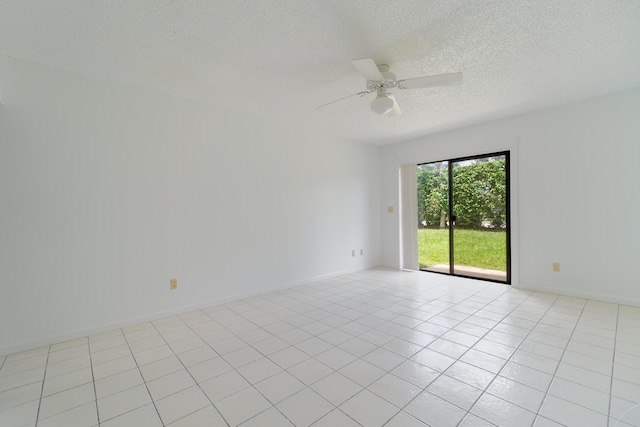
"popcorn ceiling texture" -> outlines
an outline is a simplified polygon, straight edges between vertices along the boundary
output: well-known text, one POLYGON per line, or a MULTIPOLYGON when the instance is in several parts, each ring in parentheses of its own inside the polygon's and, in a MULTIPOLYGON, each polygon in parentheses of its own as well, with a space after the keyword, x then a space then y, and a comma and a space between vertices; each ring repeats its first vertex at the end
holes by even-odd
POLYGON ((301 124, 348 139, 381 144, 561 104, 640 85, 640 2, 636 0, 506 0, 484 1, 452 0, 341 1, 260 0, 213 1, 201 0, 58 0, 0 0, 0 53, 52 67, 172 94, 286 123, 301 124), (364 89, 364 81, 350 64, 352 59, 370 57, 389 66, 399 79, 460 71, 464 72, 464 84, 456 87, 394 91, 404 114, 394 119, 377 116, 368 109, 373 93, 365 98, 352 98, 321 113, 315 107, 364 89))

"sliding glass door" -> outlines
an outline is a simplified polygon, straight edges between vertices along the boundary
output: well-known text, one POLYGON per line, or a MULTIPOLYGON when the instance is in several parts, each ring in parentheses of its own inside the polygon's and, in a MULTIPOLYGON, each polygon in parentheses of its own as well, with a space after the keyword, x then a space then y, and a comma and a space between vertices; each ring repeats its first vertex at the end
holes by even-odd
POLYGON ((419 266, 421 270, 510 283, 509 172, 509 152, 503 152, 417 165, 418 247, 419 266))
POLYGON ((444 161, 417 165, 417 187, 418 225, 418 256, 419 266, 421 270, 446 273, 450 272, 450 248, 449 227, 449 161, 444 161))

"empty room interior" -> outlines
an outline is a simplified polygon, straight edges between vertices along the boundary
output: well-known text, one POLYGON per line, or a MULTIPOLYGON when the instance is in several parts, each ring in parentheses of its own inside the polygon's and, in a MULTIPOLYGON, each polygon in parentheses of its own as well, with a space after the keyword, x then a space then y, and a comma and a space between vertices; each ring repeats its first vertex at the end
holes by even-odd
POLYGON ((368 1, 135 1, 131 2, 0 0, 0 425, 4 427, 186 426, 303 427, 619 427, 640 426, 640 167, 640 2, 633 0, 368 1), (496 248, 498 261, 489 260, 489 240, 496 248))

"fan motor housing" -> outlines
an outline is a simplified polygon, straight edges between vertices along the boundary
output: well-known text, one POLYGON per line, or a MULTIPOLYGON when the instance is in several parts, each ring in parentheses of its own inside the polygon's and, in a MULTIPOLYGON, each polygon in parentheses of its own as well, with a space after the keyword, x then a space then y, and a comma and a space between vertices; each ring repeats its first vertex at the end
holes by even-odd
POLYGON ((368 91, 376 91, 380 89, 387 89, 391 88, 396 87, 396 77, 394 73, 388 71, 389 66, 385 64, 377 65, 384 79, 379 81, 374 81, 368 80, 366 86, 368 91))

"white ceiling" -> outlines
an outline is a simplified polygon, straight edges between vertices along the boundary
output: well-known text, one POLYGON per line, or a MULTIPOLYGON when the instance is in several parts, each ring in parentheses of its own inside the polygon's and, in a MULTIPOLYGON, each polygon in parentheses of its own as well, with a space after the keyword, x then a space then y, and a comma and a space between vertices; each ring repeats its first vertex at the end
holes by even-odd
POLYGON ((0 53, 73 72, 139 86, 255 114, 286 123, 293 122, 355 140, 382 144, 561 104, 640 85, 640 0, 397 0, 393 1, 297 0, 0 0, 0 53), (369 57, 388 65, 399 78, 463 71, 462 86, 430 89, 398 90, 394 92, 404 114, 395 118, 377 116, 368 110, 373 94, 365 98, 355 97, 321 113, 315 110, 317 106, 364 89, 364 80, 349 63, 352 59, 369 57))

